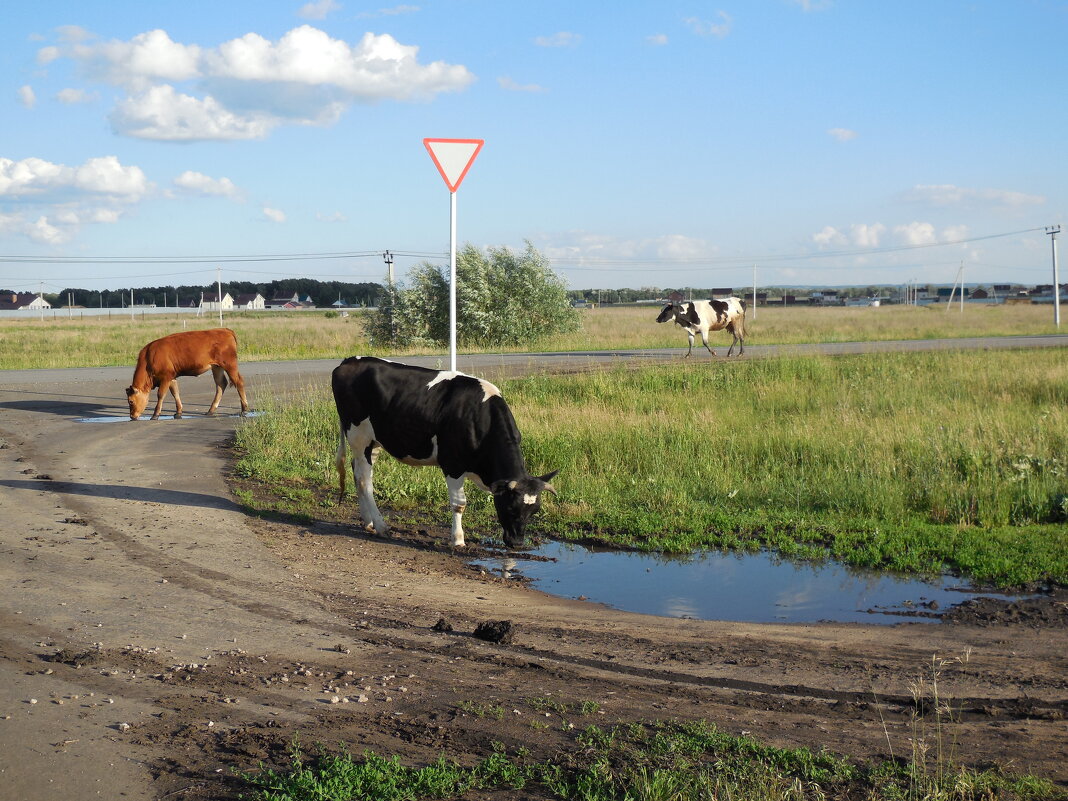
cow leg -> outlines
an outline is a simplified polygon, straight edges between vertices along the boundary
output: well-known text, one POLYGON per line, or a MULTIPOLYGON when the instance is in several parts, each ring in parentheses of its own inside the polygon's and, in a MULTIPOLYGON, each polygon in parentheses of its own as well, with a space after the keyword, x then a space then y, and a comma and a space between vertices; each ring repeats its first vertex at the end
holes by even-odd
POLYGON ((465 477, 462 475, 456 479, 446 475, 445 480, 448 488, 452 513, 452 526, 453 546, 458 547, 465 547, 464 533, 462 527, 462 516, 465 510, 467 501, 464 489, 465 477))
POLYGON ((692 349, 694 341, 694 333, 691 331, 687 331, 689 347, 686 357, 690 357, 692 353, 692 349))
POLYGON ((702 330, 701 333, 702 341, 706 349, 712 356, 716 355, 715 351, 710 347, 708 339, 708 330, 702 330))
POLYGON ((375 502, 373 495, 373 465, 381 448, 374 438, 374 433, 369 418, 357 425, 349 428, 347 435, 348 444, 352 452, 352 465, 361 519, 373 528, 375 532, 381 536, 387 535, 389 530, 375 502))
POLYGON ((177 379, 173 379, 170 385, 170 392, 175 402, 176 408, 175 419, 180 419, 182 416, 183 407, 179 393, 179 384, 177 379))
MULTIPOLYGON (((173 393, 172 386, 177 385, 175 380, 160 380, 157 392, 157 402, 153 413, 151 417, 152 420, 159 420, 165 398, 169 390, 173 393)), ((180 417, 180 406, 176 412, 176 417, 180 417)))
POLYGON ((216 386, 215 395, 207 413, 209 415, 214 415, 223 395, 223 393, 227 385, 227 379, 225 371, 220 367, 212 364, 211 368, 216 386))
POLYGON ((237 391, 240 399, 241 407, 241 415, 247 414, 250 408, 246 395, 243 379, 236 366, 226 371, 231 382, 237 391))

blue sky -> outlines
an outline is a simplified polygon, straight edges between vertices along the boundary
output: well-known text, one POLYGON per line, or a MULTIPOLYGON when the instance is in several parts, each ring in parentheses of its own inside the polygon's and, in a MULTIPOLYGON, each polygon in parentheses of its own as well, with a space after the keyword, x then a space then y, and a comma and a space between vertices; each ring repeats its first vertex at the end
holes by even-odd
POLYGON ((485 145, 456 195, 459 243, 520 248, 529 239, 574 288, 729 286, 763 285, 952 282, 962 262, 968 282, 1050 283, 1049 225, 1068 222, 1068 0, 1016 0, 1012 2, 794 0, 617 2, 445 0, 386 5, 339 0, 310 2, 95 2, 4 3, 0 25, 0 287, 22 291, 211 283, 219 266, 225 280, 264 281, 293 275, 353 282, 384 279, 383 250, 398 252, 398 277, 424 258, 446 262, 449 242, 449 192, 421 143, 424 137, 485 139, 485 145), (309 254, 357 254, 340 258, 301 258, 309 254), (294 258, 235 260, 268 255, 294 258))

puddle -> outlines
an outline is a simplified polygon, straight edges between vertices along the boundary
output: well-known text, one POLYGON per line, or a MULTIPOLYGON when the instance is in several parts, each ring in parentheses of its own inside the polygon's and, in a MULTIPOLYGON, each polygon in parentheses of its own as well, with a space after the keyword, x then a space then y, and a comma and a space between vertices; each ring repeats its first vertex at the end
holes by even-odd
MULTIPOLYGON (((152 421, 150 416, 144 416, 136 421, 131 421, 128 414, 123 416, 112 416, 77 418, 74 422, 87 423, 148 422, 171 421, 175 419, 173 415, 161 415, 156 421, 152 421)), ((186 413, 178 420, 183 421, 198 418, 210 419, 256 417, 265 413, 261 411, 251 411, 242 416, 240 413, 207 415, 206 414, 186 413)))
MULTIPOLYGON (((822 621, 871 623, 938 622, 938 613, 966 600, 988 594, 970 591, 959 579, 947 578, 926 581, 855 569, 836 563, 791 562, 766 553, 733 555, 714 552, 682 559, 656 554, 610 551, 591 551, 583 547, 550 541, 531 553, 553 561, 535 561, 527 559, 487 559, 473 563, 492 573, 532 580, 534 588, 561 597, 582 598, 622 610, 667 617, 752 622, 809 623, 822 621)), ((994 596, 1008 600, 1032 596, 994 596)))

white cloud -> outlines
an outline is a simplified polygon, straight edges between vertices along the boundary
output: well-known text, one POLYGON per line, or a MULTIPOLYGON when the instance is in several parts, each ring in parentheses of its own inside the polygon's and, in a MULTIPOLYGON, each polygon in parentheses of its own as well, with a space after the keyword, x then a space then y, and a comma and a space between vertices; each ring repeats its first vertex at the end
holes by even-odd
POLYGON ((165 31, 157 29, 136 35, 128 42, 114 40, 102 43, 79 43, 72 46, 68 55, 81 64, 94 79, 117 85, 126 86, 135 90, 143 89, 157 81, 182 81, 199 77, 202 49, 196 45, 185 45, 172 41, 165 31))
POLYGON ((522 85, 517 83, 509 77, 506 76, 498 78, 498 83, 501 88, 509 91, 533 93, 543 93, 548 90, 537 84, 530 84, 522 85))
POLYGON ((812 235, 812 241, 822 249, 831 248, 840 248, 849 245, 860 248, 878 248, 881 236, 887 231, 886 226, 881 223, 868 224, 860 223, 855 223, 850 226, 848 234, 833 226, 826 226, 819 232, 812 235))
POLYGON ((848 242, 847 238, 836 228, 832 226, 826 226, 819 232, 812 235, 812 240, 821 248, 840 247, 845 246, 848 242))
POLYGON ((127 41, 83 41, 67 45, 60 53, 79 63, 90 79, 123 87, 128 94, 118 101, 110 116, 115 132, 140 138, 174 141, 246 139, 262 138, 280 124, 327 125, 336 121, 348 103, 428 99, 442 93, 463 90, 475 79, 466 67, 441 61, 420 64, 418 46, 403 45, 389 35, 368 33, 352 45, 307 24, 290 30, 275 42, 252 32, 213 48, 174 42, 163 29, 142 33, 127 41))
POLYGON ((335 223, 347 222, 347 218, 341 211, 337 211, 330 214, 318 213, 317 212, 316 217, 320 222, 335 223))
POLYGON ((175 178, 173 183, 180 188, 189 192, 206 196, 237 197, 240 193, 235 184, 228 178, 224 177, 215 179, 201 173, 187 170, 175 178))
POLYGON ((16 162, 5 158, 0 158, 0 196, 8 195, 16 197, 49 193, 77 194, 82 193, 107 195, 126 202, 138 201, 148 190, 148 182, 142 170, 137 166, 124 167, 114 155, 88 159, 83 165, 75 167, 57 164, 33 157, 16 162))
POLYGON ((1013 190, 965 188, 947 184, 941 185, 917 185, 906 194, 906 199, 914 202, 918 202, 940 207, 963 205, 992 205, 1012 207, 1036 206, 1044 204, 1046 200, 1045 196, 1033 195, 1013 190))
POLYGON ((904 244, 911 245, 918 245, 933 244, 938 241, 935 232, 934 226, 929 223, 914 222, 904 225, 899 225, 894 228, 894 232, 904 244))
POLYGON ((61 55, 60 47, 52 46, 47 46, 38 50, 36 59, 39 64, 46 65, 58 59, 61 55))
POLYGON ((857 138, 857 133, 851 129, 841 128, 832 128, 827 130, 828 135, 840 142, 850 141, 857 138))
POLYGON ((286 216, 283 211, 268 207, 264 207, 263 212, 264 216, 273 222, 278 223, 284 223, 286 220, 286 216))
POLYGON ((724 38, 731 32, 733 20, 730 15, 721 10, 717 12, 717 21, 707 21, 694 17, 684 18, 684 23, 696 34, 703 37, 724 38))
POLYGON ((571 32, 562 31, 548 36, 539 36, 534 39, 534 43, 540 47, 554 48, 569 47, 577 47, 581 42, 583 37, 579 34, 571 32))
POLYGON ((32 87, 28 85, 25 85, 19 88, 18 93, 19 100, 23 106, 29 109, 34 107, 36 103, 36 95, 32 87))
POLYGON ((334 0, 315 0, 314 2, 310 2, 300 8, 297 13, 298 16, 307 19, 322 20, 331 13, 340 10, 341 5, 334 0))
POLYGON ((402 4, 394 7, 386 8, 382 8, 373 12, 361 12, 357 14, 357 18, 370 18, 388 16, 396 16, 415 13, 420 10, 420 6, 402 4))
POLYGON ((803 11, 808 12, 824 10, 832 6, 834 0, 791 0, 792 3, 801 7, 803 11))
POLYGON ((864 248, 875 248, 879 247, 880 238, 886 231, 886 226, 881 223, 870 224, 852 224, 850 229, 852 241, 856 246, 864 248))
POLYGON ((169 84, 152 88, 143 94, 126 98, 118 103, 109 117, 115 132, 139 138, 166 141, 232 140, 262 139, 282 121, 265 113, 242 115, 230 111, 210 96, 202 100, 177 92, 169 84))
POLYGON ((653 45, 660 46, 668 44, 668 35, 661 33, 660 34, 656 34, 646 37, 646 41, 653 45))
POLYGON ((89 93, 81 89, 70 88, 66 88, 57 92, 56 99, 60 102, 66 104, 81 104, 94 102, 97 98, 96 93, 89 93))

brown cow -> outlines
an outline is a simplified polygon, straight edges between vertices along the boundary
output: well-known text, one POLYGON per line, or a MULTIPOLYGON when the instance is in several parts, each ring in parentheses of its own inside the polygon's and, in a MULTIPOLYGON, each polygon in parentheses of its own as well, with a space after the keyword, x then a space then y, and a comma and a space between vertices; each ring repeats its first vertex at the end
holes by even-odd
POLYGON ((181 418, 183 406, 179 395, 177 377, 182 376, 199 376, 211 368, 216 385, 216 393, 207 414, 214 414, 227 385, 227 375, 239 393, 242 416, 249 411, 243 380, 237 367, 237 339, 233 331, 226 328, 211 329, 175 333, 150 342, 140 350, 131 386, 126 388, 131 420, 137 420, 146 408, 151 390, 158 387, 158 399, 151 419, 155 420, 159 418, 165 397, 168 391, 173 395, 176 406, 175 418, 181 418))

